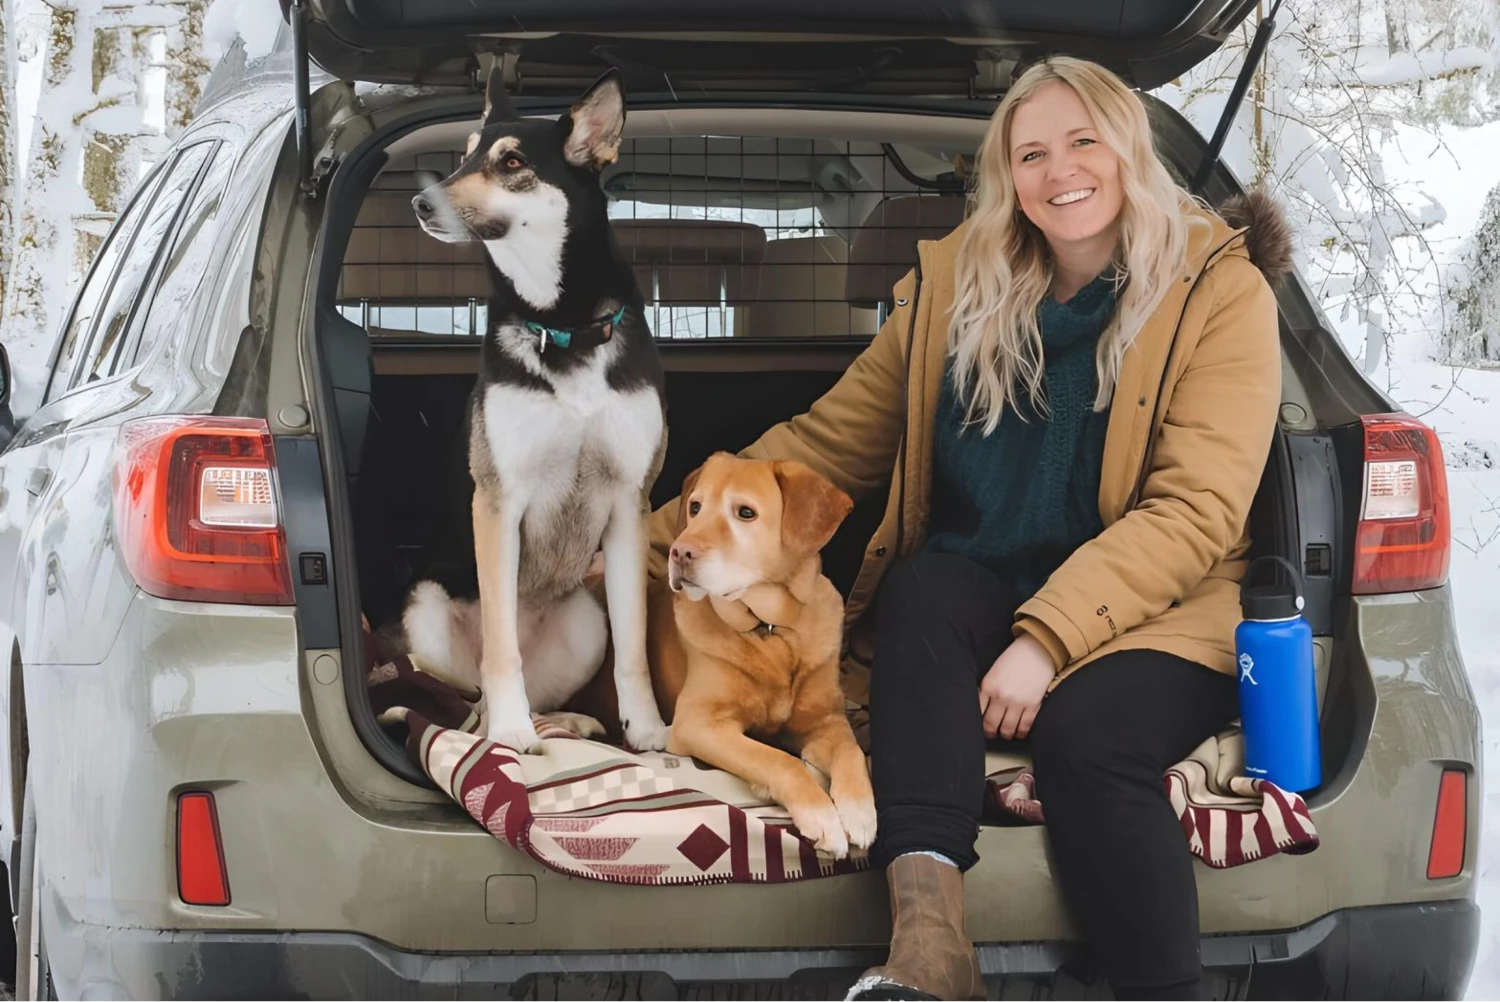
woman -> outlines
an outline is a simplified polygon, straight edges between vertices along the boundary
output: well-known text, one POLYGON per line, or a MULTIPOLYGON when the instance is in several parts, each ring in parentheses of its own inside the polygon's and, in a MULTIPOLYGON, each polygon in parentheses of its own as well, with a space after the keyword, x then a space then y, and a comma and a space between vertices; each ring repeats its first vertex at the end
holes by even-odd
MULTIPOLYGON (((1202 989, 1196 885, 1186 842, 1163 789, 1163 771, 1237 715, 1232 645, 1249 510, 1268 452, 1279 404, 1280 362, 1275 297, 1253 259, 1288 258, 1284 226, 1273 216, 1247 234, 1195 203, 1156 159, 1144 105, 1115 75, 1092 63, 1058 57, 1026 71, 999 105, 981 148, 971 217, 948 238, 919 246, 919 267, 895 287, 893 315, 837 385, 804 414, 767 432, 744 455, 805 461, 855 497, 892 478, 891 501, 848 601, 851 660, 844 677, 850 699, 867 706, 879 829, 875 860, 886 865, 894 920, 889 961, 856 984, 852 998, 984 998, 976 955, 963 930, 963 872, 975 863, 986 738, 1028 739, 1057 880, 1117 997, 1196 998, 1202 989)), ((654 570, 659 572, 677 515, 674 501, 653 519, 654 570)))

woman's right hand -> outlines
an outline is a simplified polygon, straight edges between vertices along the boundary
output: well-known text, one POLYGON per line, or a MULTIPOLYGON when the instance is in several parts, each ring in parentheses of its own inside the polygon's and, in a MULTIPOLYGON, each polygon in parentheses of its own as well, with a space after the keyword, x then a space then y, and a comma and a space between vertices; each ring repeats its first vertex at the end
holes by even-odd
POLYGON ((1047 690, 1056 675, 1054 663, 1046 648, 1030 634, 1022 633, 997 659, 980 684, 979 697, 985 735, 989 738, 999 737, 1010 740, 1026 737, 1047 690))

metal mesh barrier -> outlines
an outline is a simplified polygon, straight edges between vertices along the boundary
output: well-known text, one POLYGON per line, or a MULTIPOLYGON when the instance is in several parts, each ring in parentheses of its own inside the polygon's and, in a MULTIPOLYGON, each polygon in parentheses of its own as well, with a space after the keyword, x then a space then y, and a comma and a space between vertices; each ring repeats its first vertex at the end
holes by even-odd
MULTIPOLYGON (((658 340, 830 339, 872 336, 889 307, 890 288, 915 262, 915 240, 943 237, 962 221, 968 153, 871 142, 719 136, 628 139, 602 178, 615 237, 645 296, 648 320, 658 340)), ((421 232, 410 205, 412 194, 455 169, 461 155, 445 152, 414 155, 391 165, 368 192, 345 256, 338 303, 344 315, 366 327, 374 338, 466 339, 481 336, 486 328, 491 281, 481 243, 445 244, 421 232)))

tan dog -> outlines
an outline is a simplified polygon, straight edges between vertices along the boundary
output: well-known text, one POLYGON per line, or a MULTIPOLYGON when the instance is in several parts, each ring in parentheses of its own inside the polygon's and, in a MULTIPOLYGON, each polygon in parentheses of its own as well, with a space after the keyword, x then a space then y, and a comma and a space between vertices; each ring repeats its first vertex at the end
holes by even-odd
POLYGON ((667 588, 654 582, 649 601, 648 652, 654 690, 664 718, 672 722, 667 750, 694 757, 739 776, 787 808, 797 829, 820 849, 842 858, 851 846, 867 849, 877 833, 874 800, 865 760, 847 720, 838 672, 843 612, 842 598, 822 572, 819 553, 853 506, 849 497, 802 463, 743 460, 719 452, 688 477, 683 486, 678 535, 671 548, 667 588), (828 794, 794 754, 824 772, 832 782, 828 794))

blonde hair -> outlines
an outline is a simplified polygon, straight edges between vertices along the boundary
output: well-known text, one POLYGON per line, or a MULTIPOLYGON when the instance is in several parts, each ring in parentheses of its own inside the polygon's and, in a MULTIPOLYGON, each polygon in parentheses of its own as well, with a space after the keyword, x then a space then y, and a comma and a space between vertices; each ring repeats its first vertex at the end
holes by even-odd
POLYGON ((948 336, 959 399, 966 404, 966 422, 981 425, 986 436, 996 427, 1007 404, 1025 417, 1018 404, 1023 393, 1038 413, 1044 413, 1042 341, 1036 314, 1053 280, 1053 264, 1045 237, 1019 208, 1011 166, 1010 139, 1015 111, 1047 83, 1063 82, 1080 97, 1103 141, 1119 158, 1123 198, 1114 263, 1119 300, 1112 319, 1099 338, 1097 353, 1098 391, 1093 408, 1100 411, 1110 403, 1125 351, 1184 266, 1188 228, 1197 202, 1177 184, 1156 155, 1144 105, 1120 78, 1097 64, 1070 57, 1053 57, 1026 70, 1003 98, 992 119, 979 150, 977 186, 971 196, 971 214, 956 262, 954 304, 948 336))

